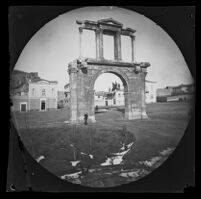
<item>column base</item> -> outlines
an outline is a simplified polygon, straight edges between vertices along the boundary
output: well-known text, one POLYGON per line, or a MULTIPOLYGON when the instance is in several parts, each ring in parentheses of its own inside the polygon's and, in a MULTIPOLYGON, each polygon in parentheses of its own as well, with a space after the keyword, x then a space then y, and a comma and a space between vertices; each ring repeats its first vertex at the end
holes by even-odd
POLYGON ((78 122, 77 118, 76 113, 72 112, 72 114, 70 120, 71 125, 72 124, 76 124, 78 122))
MULTIPOLYGON (((95 116, 88 116, 88 122, 91 123, 96 123, 95 116)), ((84 117, 79 117, 78 120, 79 123, 83 123, 84 125, 84 117)))
POLYGON ((95 116, 89 116, 89 121, 90 119, 91 123, 96 123, 95 116))
POLYGON ((147 112, 134 111, 136 112, 128 111, 130 112, 125 112, 125 119, 131 120, 140 119, 147 119, 148 117, 146 113, 147 112))

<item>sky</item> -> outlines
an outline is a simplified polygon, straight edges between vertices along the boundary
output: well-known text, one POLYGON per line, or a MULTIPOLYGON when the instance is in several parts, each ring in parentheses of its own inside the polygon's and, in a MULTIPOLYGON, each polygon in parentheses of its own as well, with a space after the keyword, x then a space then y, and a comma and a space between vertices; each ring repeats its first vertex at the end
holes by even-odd
MULTIPOLYGON (((162 28, 149 19, 142 15, 132 11, 117 7, 105 6, 100 7, 86 7, 68 12, 59 16, 45 25, 32 37, 23 50, 14 68, 20 70, 27 72, 38 72, 39 76, 44 79, 58 81, 58 89, 63 91, 65 83, 66 85, 69 81, 68 68, 68 63, 79 57, 79 36, 78 25, 76 24, 76 20, 98 20, 112 17, 114 19, 122 23, 124 27, 128 27, 136 30, 135 53, 135 60, 138 62, 148 62, 152 65, 148 68, 148 72, 146 79, 157 82, 155 87, 160 88, 168 86, 175 86, 182 83, 186 84, 194 82, 182 54, 176 44, 162 28)), ((84 30, 82 40, 82 55, 88 57, 95 57, 95 36, 94 31, 84 30)), ((101 74, 95 83, 95 90, 103 90, 107 91, 111 84, 111 82, 117 81, 118 83, 122 81, 116 76, 112 74, 101 74)), ((129 37, 122 37, 122 59, 126 61, 131 61, 131 45, 129 37)), ((113 41, 111 37, 104 36, 104 58, 113 59, 113 41)))

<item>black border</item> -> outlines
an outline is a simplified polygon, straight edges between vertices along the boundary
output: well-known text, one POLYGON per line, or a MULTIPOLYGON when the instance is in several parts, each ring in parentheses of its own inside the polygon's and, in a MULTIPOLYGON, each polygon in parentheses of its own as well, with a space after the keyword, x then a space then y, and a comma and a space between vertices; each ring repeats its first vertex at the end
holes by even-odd
MULTIPOLYGON (((34 186, 40 188, 46 186, 48 182, 50 187, 51 187, 55 190, 58 186, 58 191, 82 192, 93 191, 105 192, 110 191, 127 193, 130 192, 165 192, 184 192, 186 186, 191 188, 185 190, 194 190, 194 176, 195 174, 193 168, 195 164, 195 140, 194 129, 195 117, 192 117, 185 134, 177 148, 177 149, 165 164, 148 176, 136 182, 131 183, 127 185, 115 188, 99 189, 93 189, 82 187, 55 179, 56 178, 42 168, 38 168, 40 175, 38 185, 36 181, 33 182, 32 190, 35 190, 34 186), (49 180, 44 181, 45 177, 49 180), (59 181, 57 185, 54 182, 59 181)), ((137 12, 146 16, 162 27, 174 40, 183 54, 191 72, 195 80, 195 35, 197 40, 198 38, 194 28, 191 27, 195 24, 195 12, 196 6, 165 6, 161 7, 157 6, 153 7, 147 6, 120 6, 137 12)), ((34 6, 30 8, 24 7, 9 7, 9 50, 11 56, 9 62, 11 67, 13 68, 23 48, 36 31, 42 27, 46 23, 59 15, 81 6, 50 6, 36 7, 34 6)), ((25 164, 15 159, 16 158, 22 159, 22 155, 19 149, 16 131, 14 129, 9 136, 14 138, 10 140, 10 147, 14 147, 14 159, 16 162, 12 162, 13 167, 16 179, 21 179, 24 174, 23 172, 17 171, 14 165, 25 164)), ((34 162, 25 149, 25 154, 28 164, 32 164, 31 168, 36 166, 34 162)), ((26 191, 31 190, 27 186, 26 191)))

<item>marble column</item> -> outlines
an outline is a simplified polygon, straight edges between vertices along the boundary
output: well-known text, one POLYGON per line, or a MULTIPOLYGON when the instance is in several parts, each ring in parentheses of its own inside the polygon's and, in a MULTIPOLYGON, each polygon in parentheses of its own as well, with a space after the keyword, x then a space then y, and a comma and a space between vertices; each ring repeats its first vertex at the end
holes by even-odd
POLYGON ((95 123, 96 122, 95 117, 95 109, 94 100, 94 96, 95 90, 89 90, 90 100, 91 107, 89 108, 91 109, 89 113, 89 120, 93 123, 95 123))
POLYGON ((95 31, 96 39, 96 59, 100 60, 98 59, 103 59, 103 31, 102 29, 98 29, 95 31))
POLYGON ((135 43, 134 45, 135 41, 135 37, 133 34, 131 37, 131 50, 132 56, 131 54, 132 58, 132 62, 136 61, 135 60, 135 48, 134 50, 135 46, 135 43))
POLYGON ((146 107, 145 96, 146 98, 145 91, 145 79, 147 72, 146 68, 144 68, 142 69, 141 78, 142 83, 141 92, 141 114, 143 119, 148 118, 146 111, 146 107))
POLYGON ((82 40, 83 30, 80 26, 79 29, 79 57, 81 60, 82 56, 82 40))
POLYGON ((100 54, 99 55, 100 59, 103 59, 103 44, 104 46, 103 41, 103 31, 104 30, 100 29, 100 41, 99 50, 100 54))
POLYGON ((121 34, 122 33, 118 32, 114 35, 114 59, 118 61, 122 59, 121 54, 121 34))
POLYGON ((70 81, 70 87, 71 85, 70 92, 70 103, 71 119, 70 117, 71 123, 77 123, 78 117, 78 104, 77 87, 77 74, 78 70, 75 68, 71 68, 69 69, 70 81))
POLYGON ((96 46, 96 59, 100 59, 100 30, 96 30, 95 32, 96 46))

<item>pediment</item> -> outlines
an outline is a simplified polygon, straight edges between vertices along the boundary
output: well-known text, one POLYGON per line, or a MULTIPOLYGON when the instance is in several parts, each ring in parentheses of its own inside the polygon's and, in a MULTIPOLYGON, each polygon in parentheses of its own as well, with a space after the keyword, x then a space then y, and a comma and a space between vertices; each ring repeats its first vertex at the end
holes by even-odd
POLYGON ((98 20, 98 23, 102 23, 110 25, 114 25, 123 26, 123 24, 117 21, 112 18, 107 18, 109 19, 104 19, 98 20))

